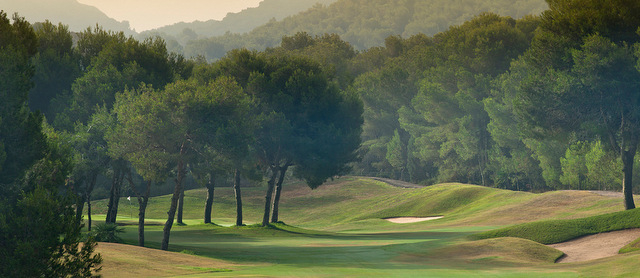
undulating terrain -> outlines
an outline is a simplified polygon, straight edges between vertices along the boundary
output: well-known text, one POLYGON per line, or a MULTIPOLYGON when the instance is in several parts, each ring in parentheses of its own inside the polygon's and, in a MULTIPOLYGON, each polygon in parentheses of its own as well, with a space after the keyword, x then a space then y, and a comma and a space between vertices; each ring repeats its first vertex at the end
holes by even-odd
MULTIPOLYGON (((245 216, 247 227, 234 227, 235 208, 232 189, 217 188, 214 210, 214 225, 201 223, 206 193, 204 189, 185 192, 185 225, 173 227, 169 252, 159 252, 163 219, 169 203, 169 196, 153 198, 149 204, 146 239, 149 249, 103 242, 98 249, 105 259, 102 273, 106 278, 126 275, 143 276, 236 277, 240 276, 321 277, 349 276, 354 277, 422 276, 435 277, 465 276, 490 277, 590 277, 634 275, 640 255, 632 244, 625 248, 632 252, 590 261, 567 263, 553 263, 564 254, 555 249, 531 240, 515 237, 479 239, 478 233, 519 224, 533 230, 537 227, 552 231, 547 225, 552 222, 554 227, 574 231, 576 223, 584 222, 593 227, 611 217, 638 218, 636 210, 623 212, 620 196, 600 192, 578 191, 561 191, 539 194, 516 192, 462 184, 443 184, 420 188, 401 188, 368 178, 343 177, 312 191, 296 181, 286 184, 280 211, 283 223, 265 228, 253 224, 260 220, 264 197, 263 187, 244 188, 245 216), (392 223, 384 219, 399 216, 411 217, 444 216, 440 219, 406 224, 392 223)), ((122 236, 128 245, 137 243, 136 202, 122 198, 118 221, 124 225, 125 231, 122 236)), ((99 201, 93 204, 95 214, 103 211, 106 203, 99 201)), ((640 227, 640 223, 632 222, 627 227, 640 227)), ((519 231, 516 236, 526 237, 526 232, 519 231)), ((98 220, 104 215, 93 215, 98 220)))

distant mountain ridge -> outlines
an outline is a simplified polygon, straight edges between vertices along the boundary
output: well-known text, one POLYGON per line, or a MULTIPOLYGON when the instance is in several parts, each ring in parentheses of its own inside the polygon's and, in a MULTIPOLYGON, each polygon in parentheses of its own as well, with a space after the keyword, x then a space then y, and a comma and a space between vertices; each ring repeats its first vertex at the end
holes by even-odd
POLYGON ((258 7, 254 7, 248 8, 236 13, 229 13, 221 20, 196 21, 188 23, 182 22, 166 26, 143 32, 141 32, 141 36, 152 34, 162 34, 175 37, 180 36, 185 29, 189 29, 195 33, 198 37, 210 37, 223 35, 227 32, 234 33, 246 33, 261 25, 265 24, 273 19, 280 20, 308 9, 317 4, 328 5, 338 0, 265 0, 260 2, 258 7))
POLYGON ((407 37, 420 33, 430 36, 446 30, 453 25, 459 25, 481 13, 488 12, 518 18, 528 15, 538 15, 549 7, 544 0, 339 0, 327 5, 316 5, 307 10, 280 20, 273 20, 244 34, 226 33, 220 36, 191 40, 187 43, 181 42, 184 46, 183 53, 188 57, 203 56, 209 60, 215 60, 231 49, 242 48, 261 50, 279 45, 283 36, 291 36, 298 32, 306 32, 311 35, 321 35, 325 33, 335 33, 359 50, 383 45, 386 38, 393 35, 407 37))
POLYGON ((27 20, 32 23, 48 20, 55 24, 62 23, 68 26, 70 31, 77 32, 85 31, 88 27, 93 27, 97 24, 107 30, 118 31, 123 31, 126 35, 131 35, 135 34, 127 21, 121 22, 109 17, 104 13, 95 7, 80 3, 76 0, 0 0, 0 10, 2 10, 10 16, 16 12, 27 20))

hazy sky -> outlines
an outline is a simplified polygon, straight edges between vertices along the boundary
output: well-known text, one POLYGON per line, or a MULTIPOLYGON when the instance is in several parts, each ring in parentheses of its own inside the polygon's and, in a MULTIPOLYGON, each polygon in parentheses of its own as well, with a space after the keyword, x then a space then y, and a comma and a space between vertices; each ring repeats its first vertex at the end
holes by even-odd
POLYGON ((228 12, 237 12, 249 7, 256 7, 263 0, 78 0, 78 2, 96 7, 109 16, 119 21, 129 21, 131 28, 133 28, 138 32, 163 26, 183 21, 190 22, 197 20, 204 21, 212 19, 221 20, 228 12))

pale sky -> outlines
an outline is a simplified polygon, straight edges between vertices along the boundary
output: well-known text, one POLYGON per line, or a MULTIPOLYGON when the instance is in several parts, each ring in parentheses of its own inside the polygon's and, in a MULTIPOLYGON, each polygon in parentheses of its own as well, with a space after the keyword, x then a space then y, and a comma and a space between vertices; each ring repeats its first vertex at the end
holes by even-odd
POLYGON ((106 15, 119 21, 129 21, 131 28, 139 32, 179 22, 191 22, 197 20, 204 21, 212 19, 221 20, 228 12, 238 12, 249 7, 257 7, 262 0, 78 0, 78 2, 96 7, 106 14, 106 15))

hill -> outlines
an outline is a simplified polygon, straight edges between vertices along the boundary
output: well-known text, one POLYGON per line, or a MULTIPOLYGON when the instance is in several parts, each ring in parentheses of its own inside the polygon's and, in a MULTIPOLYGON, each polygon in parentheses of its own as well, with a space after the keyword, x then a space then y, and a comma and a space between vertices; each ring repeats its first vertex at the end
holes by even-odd
POLYGON ((184 51, 186 56, 203 55, 210 60, 218 58, 229 50, 242 47, 259 50, 278 45, 282 37, 303 31, 313 35, 321 35, 325 33, 335 33, 359 50, 383 45, 386 38, 392 35, 407 37, 415 34, 422 33, 430 36, 447 29, 453 25, 458 25, 483 12, 492 12, 500 15, 518 18, 531 14, 536 15, 546 9, 548 4, 543 0, 521 0, 516 2, 509 0, 459 0, 455 1, 439 0, 374 0, 370 1, 358 0, 340 0, 330 5, 317 5, 305 11, 278 21, 271 21, 243 35, 228 33, 221 36, 194 40, 186 44, 184 51), (212 51, 224 48, 225 51, 212 51))
POLYGON ((79 32, 83 31, 89 27, 93 27, 97 24, 107 30, 118 31, 122 31, 129 36, 135 33, 131 30, 128 21, 120 22, 112 19, 95 7, 79 3, 75 0, 0 0, 0 8, 10 15, 16 12, 27 20, 32 23, 48 20, 55 24, 62 23, 69 26, 69 30, 73 32, 79 32))
POLYGON ((193 31, 194 35, 198 37, 208 37, 224 35, 226 32, 235 33, 245 33, 272 20, 281 20, 288 16, 293 15, 310 8, 316 4, 322 4, 327 5, 337 0, 265 0, 260 2, 258 7, 254 7, 248 8, 237 13, 229 13, 221 20, 196 21, 188 23, 182 22, 162 27, 140 33, 144 36, 155 34, 162 34, 162 36, 174 37, 178 38, 185 34, 185 28, 189 32, 193 31))

